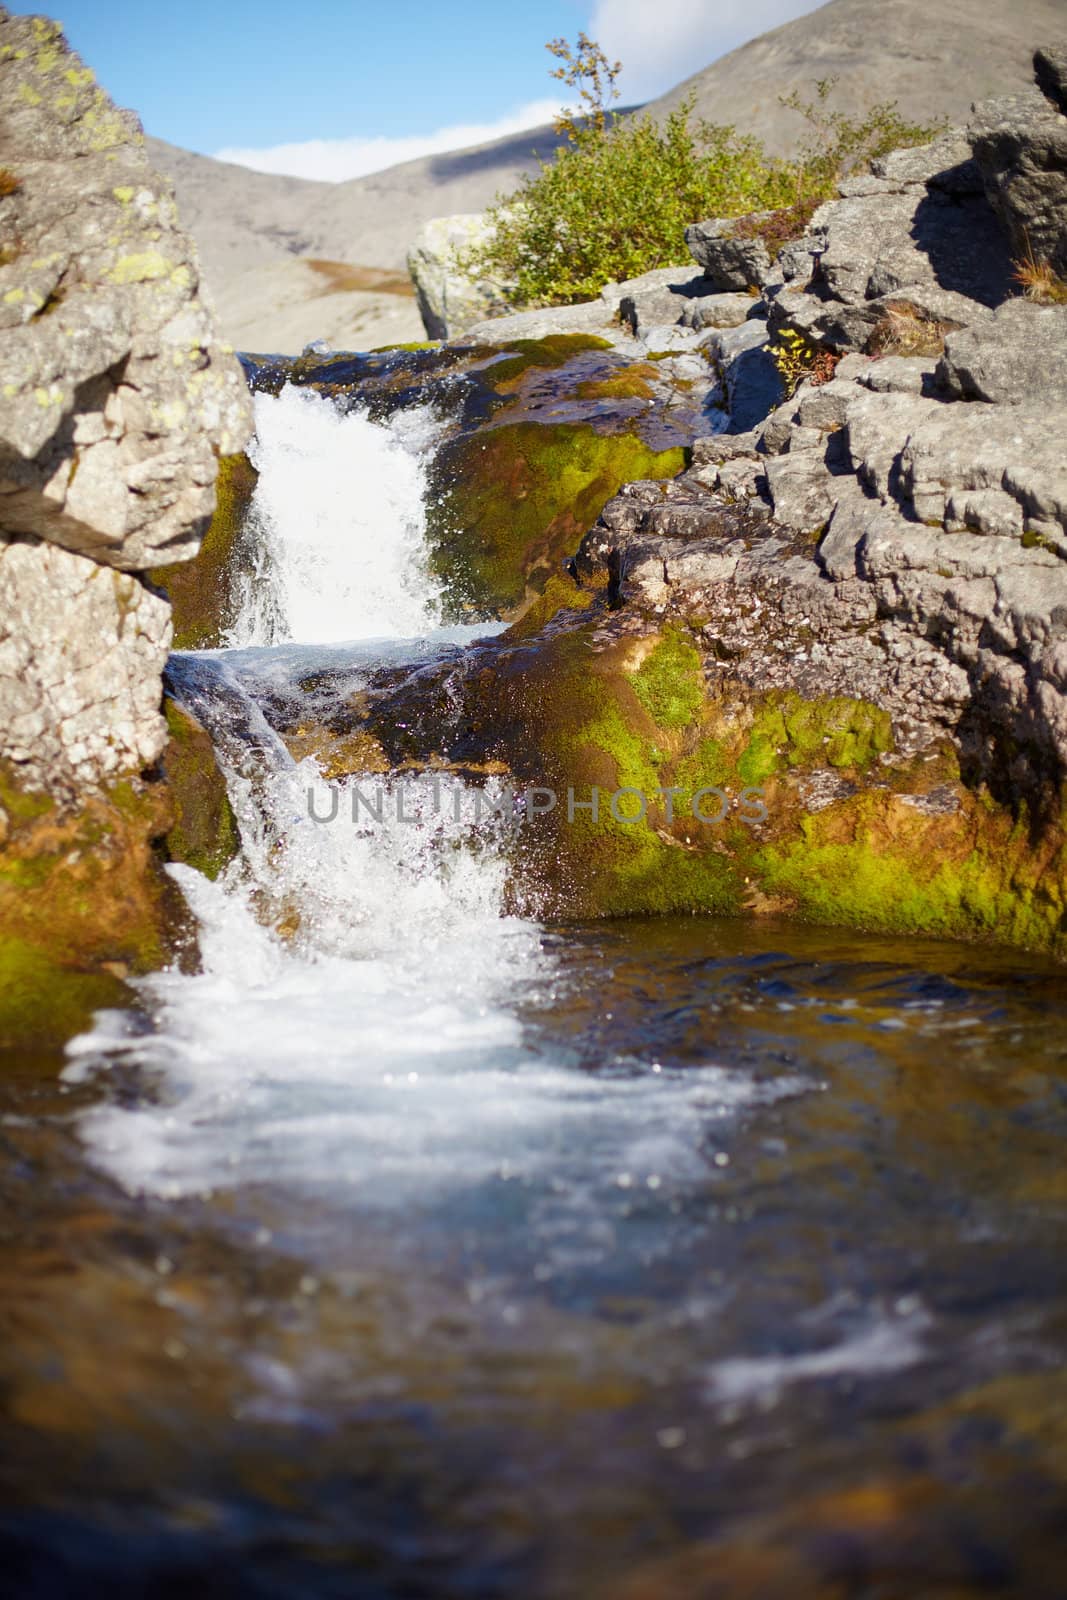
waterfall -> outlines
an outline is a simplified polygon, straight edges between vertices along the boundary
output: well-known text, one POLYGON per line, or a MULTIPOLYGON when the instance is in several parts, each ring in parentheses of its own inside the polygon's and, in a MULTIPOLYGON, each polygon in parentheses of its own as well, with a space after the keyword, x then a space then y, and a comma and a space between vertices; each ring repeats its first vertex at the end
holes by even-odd
POLYGON ((362 1213, 457 1197, 495 1217, 500 1183, 508 1182, 510 1223, 537 1248, 577 1266, 604 1253, 604 1216, 626 1208, 634 1185, 661 1203, 705 1172, 704 1127, 743 1106, 793 1090, 787 1079, 763 1085, 710 1063, 698 1075, 614 1058, 603 1075, 586 1072, 577 1054, 545 1045, 528 1019, 566 984, 536 925, 506 914, 507 851, 516 845, 500 818, 474 823, 450 781, 443 797, 428 777, 359 777, 327 786, 310 759, 294 760, 260 708, 282 696, 300 697, 307 678, 329 663, 347 697, 384 661, 420 660, 486 629, 433 629, 439 605, 422 546, 424 486, 434 425, 424 410, 378 424, 291 389, 256 401, 257 516, 265 551, 231 649, 173 656, 169 673, 180 697, 210 731, 239 824, 242 852, 215 883, 180 865, 170 868, 199 924, 200 972, 163 971, 138 982, 142 1012, 106 1012, 68 1049, 67 1082, 98 1081, 106 1091, 79 1116, 79 1130, 96 1162, 128 1191, 171 1200, 271 1186, 315 1195, 317 1206, 358 1202, 362 1213), (132 1071, 139 1092, 121 1092, 132 1071))
POLYGON ((399 412, 386 424, 375 424, 362 411, 342 412, 314 391, 287 386, 277 398, 262 393, 255 397, 255 437, 249 453, 259 477, 249 515, 256 544, 254 569, 242 576, 239 613, 226 643, 238 647, 298 640, 306 643, 417 636, 433 626, 438 616, 438 588, 426 570, 424 546, 426 464, 438 430, 432 411, 424 405, 399 412))

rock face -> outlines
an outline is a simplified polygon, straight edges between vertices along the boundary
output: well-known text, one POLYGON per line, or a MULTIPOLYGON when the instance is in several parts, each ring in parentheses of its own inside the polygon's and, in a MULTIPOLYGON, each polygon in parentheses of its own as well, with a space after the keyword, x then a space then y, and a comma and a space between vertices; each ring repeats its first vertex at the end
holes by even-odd
POLYGON ((171 605, 143 576, 148 567, 194 557, 213 514, 218 455, 241 449, 250 427, 250 407, 242 373, 231 352, 221 346, 199 295, 196 252, 178 225, 171 187, 148 167, 136 118, 114 108, 52 21, 0 12, 0 332, 4 354, 0 402, 0 1046, 54 1043, 85 1021, 92 1006, 117 1001, 122 975, 156 964, 166 953, 169 896, 151 844, 171 826, 171 796, 154 769, 168 741, 162 706, 162 672, 171 641, 171 605))
POLYGON ((41 18, 15 18, 0 10, 0 166, 8 176, 0 206, 0 315, 5 357, 0 409, 0 581, 5 601, 0 633, 0 753, 24 783, 69 797, 155 760, 166 735, 159 709, 161 668, 169 645, 169 607, 135 576, 154 564, 193 557, 212 514, 218 455, 240 448, 249 426, 248 400, 238 363, 217 344, 209 314, 198 296, 196 253, 179 228, 171 189, 148 168, 136 119, 114 108, 53 24, 41 18))
POLYGON ((1035 73, 1038 87, 1026 94, 992 102, 981 108, 972 126, 974 153, 989 200, 1007 229, 1017 257, 1051 265, 1058 274, 1067 274, 1067 59, 1063 51, 1038 50, 1035 59, 1035 73))

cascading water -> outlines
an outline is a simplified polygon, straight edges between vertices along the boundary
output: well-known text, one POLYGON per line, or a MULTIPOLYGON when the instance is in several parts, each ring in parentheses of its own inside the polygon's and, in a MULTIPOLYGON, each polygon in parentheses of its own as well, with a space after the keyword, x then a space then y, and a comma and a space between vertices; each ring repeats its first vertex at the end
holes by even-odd
POLYGON ((70 1049, 60 1096, 33 1064, 0 1081, 0 1442, 0 1541, 5 1579, 36 1595, 174 1593, 175 1585, 252 1600, 419 1595, 477 1600, 687 1600, 695 1594, 1058 1594, 1062 1588, 1064 1069, 1062 978, 1031 959, 777 925, 686 917, 544 929, 506 914, 507 863, 518 842, 443 776, 407 774, 328 784, 275 735, 279 701, 324 717, 379 669, 458 651, 477 629, 437 629, 437 592, 423 562, 423 499, 435 421, 420 407, 380 425, 301 392, 257 399, 258 558, 230 649, 173 657, 172 686, 211 732, 240 824, 243 850, 218 882, 173 868, 200 928, 201 969, 143 979, 137 1012, 106 1012, 70 1049), (381 818, 352 804, 382 788, 381 818))
POLYGON ((255 570, 244 578, 239 612, 227 643, 233 646, 268 645, 290 640, 312 643, 419 636, 433 627, 438 618, 437 589, 424 568, 424 460, 439 431, 431 409, 421 406, 397 412, 388 426, 376 425, 360 410, 344 414, 315 392, 287 386, 277 398, 259 393, 255 401, 255 437, 249 453, 259 475, 250 513, 256 541, 255 570))
POLYGON ((652 1185, 662 1202, 705 1165, 700 1149, 706 1126, 734 1107, 795 1089, 792 1080, 762 1087, 710 1065, 699 1075, 642 1074, 635 1059, 613 1078, 592 1079, 558 1050, 547 1056, 527 1040, 515 1009, 555 980, 536 927, 503 914, 506 875, 499 823, 472 827, 471 808, 405 780, 400 819, 390 791, 380 822, 363 811, 353 823, 351 779, 327 823, 317 768, 292 759, 257 707, 258 694, 298 693, 292 684, 325 661, 346 666, 349 691, 374 664, 418 658, 471 637, 478 629, 433 629, 439 595, 424 566, 424 478, 436 425, 423 407, 377 425, 358 412, 343 415, 318 395, 290 389, 256 399, 254 524, 262 538, 262 565, 247 586, 232 650, 173 658, 170 678, 212 734, 242 833, 242 855, 214 885, 187 868, 172 869, 200 925, 201 974, 162 973, 141 985, 153 1031, 116 1012, 71 1046, 70 1082, 109 1064, 148 1068, 162 1087, 159 1103, 97 1105, 80 1125, 96 1157, 131 1190, 172 1198, 265 1182, 308 1188, 356 1189, 378 1207, 459 1188, 473 1194, 503 1171, 533 1183, 535 1211, 560 1219, 559 1189, 585 1197, 563 1233, 601 1228, 592 1194, 619 1199, 618 1179, 652 1185))

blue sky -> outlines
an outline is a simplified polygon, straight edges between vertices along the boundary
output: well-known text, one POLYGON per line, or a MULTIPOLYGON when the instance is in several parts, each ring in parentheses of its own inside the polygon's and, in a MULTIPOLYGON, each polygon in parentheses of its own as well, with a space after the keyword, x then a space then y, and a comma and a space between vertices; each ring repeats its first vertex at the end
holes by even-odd
MULTIPOLYGON (((55 0, 54 14, 63 22, 70 40, 118 103, 137 109, 149 132, 176 144, 270 170, 333 179, 356 175, 434 149, 457 148, 546 120, 564 90, 551 82, 546 40, 586 29, 624 63, 623 92, 630 102, 660 93, 747 38, 814 8, 818 0, 520 0, 515 6, 506 0, 373 0, 123 0, 55 0)), ((43 4, 9 4, 14 12, 41 11, 43 4)))

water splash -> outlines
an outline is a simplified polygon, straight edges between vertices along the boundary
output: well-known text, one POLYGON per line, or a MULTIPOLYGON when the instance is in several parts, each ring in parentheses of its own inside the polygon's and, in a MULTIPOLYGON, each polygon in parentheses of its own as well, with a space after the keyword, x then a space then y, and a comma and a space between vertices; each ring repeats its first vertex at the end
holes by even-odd
POLYGON ((362 411, 343 413, 316 392, 286 386, 277 397, 258 393, 255 399, 255 439, 248 453, 260 475, 249 512, 256 545, 252 570, 243 574, 237 618, 226 641, 231 646, 414 637, 433 627, 439 616, 439 589, 427 570, 424 541, 426 468, 438 426, 428 406, 398 412, 386 423, 373 423, 362 411))

